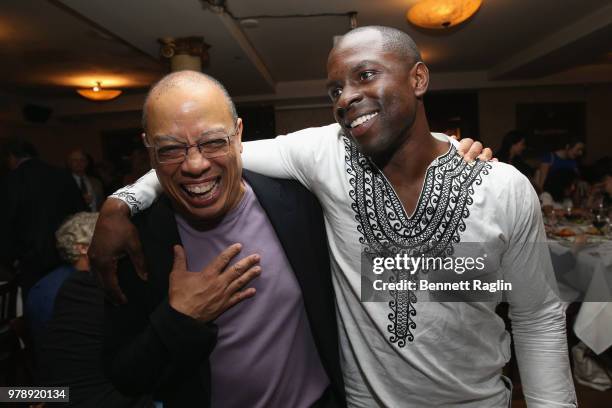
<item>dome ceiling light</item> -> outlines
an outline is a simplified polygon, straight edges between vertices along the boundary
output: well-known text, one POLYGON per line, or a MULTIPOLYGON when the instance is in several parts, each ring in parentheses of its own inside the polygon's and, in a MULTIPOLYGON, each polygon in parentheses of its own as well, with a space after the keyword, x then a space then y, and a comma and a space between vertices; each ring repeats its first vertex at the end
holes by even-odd
POLYGON ((100 81, 96 81, 96 85, 91 88, 77 89, 76 92, 83 97, 90 100, 97 101, 106 101, 114 99, 121 95, 123 91, 116 89, 106 89, 102 88, 100 81))
POLYGON ((482 4, 482 0, 420 0, 409 9, 406 14, 406 19, 411 23, 422 28, 433 29, 444 29, 455 26, 465 21, 474 15, 478 10, 482 4))

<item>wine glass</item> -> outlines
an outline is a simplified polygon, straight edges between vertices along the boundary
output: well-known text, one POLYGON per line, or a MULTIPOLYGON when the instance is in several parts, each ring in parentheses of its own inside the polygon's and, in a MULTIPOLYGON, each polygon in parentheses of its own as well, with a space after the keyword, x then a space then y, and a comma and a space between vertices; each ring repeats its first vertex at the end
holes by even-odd
POLYGON ((568 202, 566 203, 565 204, 565 215, 567 219, 567 220, 571 221, 573 217, 572 211, 573 207, 574 206, 570 203, 568 202))
POLYGON ((598 211, 594 216, 593 219, 593 226, 598 230, 600 234, 603 234, 603 228, 609 223, 609 219, 603 213, 598 211))

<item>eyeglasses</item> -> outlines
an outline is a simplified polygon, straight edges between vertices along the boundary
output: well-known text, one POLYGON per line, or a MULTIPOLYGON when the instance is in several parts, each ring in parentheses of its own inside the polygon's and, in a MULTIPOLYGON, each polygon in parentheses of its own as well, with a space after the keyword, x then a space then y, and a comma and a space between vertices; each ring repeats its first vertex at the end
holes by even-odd
POLYGON ((181 163, 185 160, 189 153, 189 149, 196 147, 200 154, 205 158, 209 159, 221 157, 227 155, 230 149, 231 138, 238 132, 237 126, 231 135, 212 135, 193 144, 176 143, 159 145, 159 144, 149 145, 145 139, 144 146, 154 150, 157 161, 161 164, 176 164, 181 163))

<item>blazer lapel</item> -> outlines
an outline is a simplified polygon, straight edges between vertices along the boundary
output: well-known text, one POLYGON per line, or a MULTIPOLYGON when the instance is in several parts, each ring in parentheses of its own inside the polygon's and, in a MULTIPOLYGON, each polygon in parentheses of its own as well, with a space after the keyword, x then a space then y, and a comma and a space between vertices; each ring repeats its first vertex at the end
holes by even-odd
POLYGON ((245 170, 242 175, 251 186, 260 204, 266 213, 275 231, 301 286, 302 286, 302 259, 305 254, 302 250, 300 237, 295 237, 295 223, 302 221, 295 215, 300 207, 300 203, 296 199, 296 195, 287 193, 281 182, 245 170))
POLYGON ((172 269, 174 259, 173 250, 173 245, 181 245, 180 237, 175 219, 175 215, 170 202, 167 196, 163 195, 154 203, 150 210, 151 212, 146 218, 146 223, 141 233, 141 240, 145 249, 145 258, 146 264, 149 274, 149 280, 156 294, 160 296, 167 296, 168 290, 168 277, 172 269))

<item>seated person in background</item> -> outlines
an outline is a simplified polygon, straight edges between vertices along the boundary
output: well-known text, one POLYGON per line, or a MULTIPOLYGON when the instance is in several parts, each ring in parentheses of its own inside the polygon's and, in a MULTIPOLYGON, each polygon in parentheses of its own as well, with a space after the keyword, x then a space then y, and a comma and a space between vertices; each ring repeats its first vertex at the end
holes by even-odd
POLYGON ((82 212, 70 217, 56 233, 58 249, 66 264, 53 271, 32 288, 27 305, 28 315, 31 321, 39 356, 36 380, 45 386, 62 387, 70 387, 70 402, 65 406, 86 407, 127 407, 142 406, 138 399, 125 397, 118 392, 104 376, 102 366, 102 356, 104 332, 104 295, 95 278, 89 271, 87 252, 98 215, 97 213, 82 212))
POLYGON ((502 141, 502 144, 500 148, 495 154, 498 160, 512 165, 527 177, 530 179, 533 176, 534 170, 523 160, 522 155, 527 147, 526 140, 526 136, 524 132, 517 130, 512 130, 505 135, 502 141))
POLYGON ((544 186, 544 190, 540 195, 541 206, 546 213, 553 209, 571 209, 573 205, 572 197, 576 189, 576 184, 579 176, 571 169, 561 169, 551 174, 548 178, 544 186))
POLYGON ((536 174, 536 185, 540 192, 542 191, 548 177, 552 174, 559 170, 564 169, 572 170, 574 173, 579 174, 578 164, 577 160, 584 154, 585 144, 583 141, 569 136, 568 140, 563 147, 551 152, 544 156, 536 174))
POLYGON ((591 178, 590 176, 591 185, 585 205, 585 207, 595 210, 605 210, 612 206, 612 158, 608 157, 603 157, 596 162, 591 168, 591 178))
POLYGON ((41 335, 43 334, 47 324, 51 317, 57 293, 67 277, 76 271, 89 271, 87 252, 98 215, 97 213, 80 212, 68 218, 55 233, 57 249, 64 263, 46 275, 33 286, 26 302, 26 314, 33 340, 38 343, 41 335))

